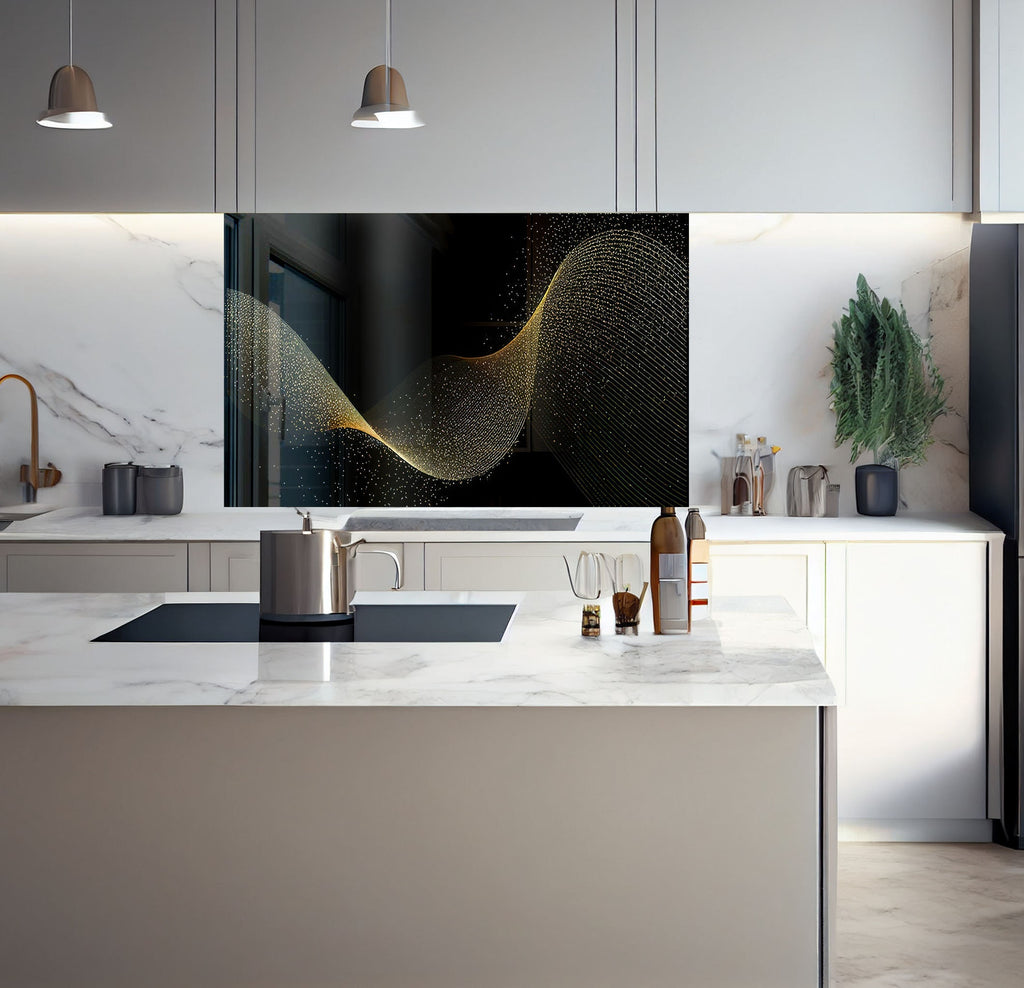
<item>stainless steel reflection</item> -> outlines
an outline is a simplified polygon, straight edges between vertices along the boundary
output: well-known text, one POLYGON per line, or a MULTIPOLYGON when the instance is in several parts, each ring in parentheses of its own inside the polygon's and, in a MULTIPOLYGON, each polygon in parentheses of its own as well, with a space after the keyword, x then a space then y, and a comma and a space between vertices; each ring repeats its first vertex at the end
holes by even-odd
MULTIPOLYGON (((307 514, 302 531, 261 531, 260 570, 260 617, 284 619, 323 615, 339 615, 352 613, 351 600, 355 592, 355 583, 350 570, 350 561, 355 549, 366 541, 346 542, 346 532, 312 529, 307 514)), ((398 556, 389 550, 364 550, 368 553, 387 555, 394 561, 396 573, 393 590, 401 587, 401 568, 398 556)))

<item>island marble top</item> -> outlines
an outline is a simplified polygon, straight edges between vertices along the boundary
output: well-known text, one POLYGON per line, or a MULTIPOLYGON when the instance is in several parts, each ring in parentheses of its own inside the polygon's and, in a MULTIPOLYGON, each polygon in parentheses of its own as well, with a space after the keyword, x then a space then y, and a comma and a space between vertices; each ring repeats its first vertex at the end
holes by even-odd
MULTIPOLYGON (((610 600, 603 601, 603 634, 594 640, 580 637, 581 603, 568 593, 448 592, 401 591, 401 603, 517 603, 517 610, 501 643, 211 643, 195 644, 91 642, 94 638, 165 602, 257 601, 252 593, 98 594, 0 594, 0 705, 64 706, 213 705, 299 706, 828 706, 836 704, 835 691, 806 629, 780 598, 718 598, 711 618, 695 622, 692 635, 656 636, 648 630, 633 638, 614 635, 610 600)), ((395 602, 396 594, 359 592, 354 605, 395 602)), ((650 628, 649 599, 644 604, 642 627, 650 628)))

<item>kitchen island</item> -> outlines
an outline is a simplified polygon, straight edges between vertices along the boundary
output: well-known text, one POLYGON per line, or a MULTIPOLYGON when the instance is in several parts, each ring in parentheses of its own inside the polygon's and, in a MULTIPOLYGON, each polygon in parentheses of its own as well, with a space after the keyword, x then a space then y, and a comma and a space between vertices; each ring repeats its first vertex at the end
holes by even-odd
POLYGON ((9 983, 21 985, 204 985, 501 986, 821 985, 826 982, 835 814, 833 721, 835 694, 807 632, 790 612, 764 599, 722 599, 691 636, 619 638, 580 639, 580 604, 564 594, 425 594, 470 603, 512 599, 519 605, 503 641, 496 643, 136 644, 89 641, 166 600, 252 600, 246 595, 5 595, 0 598, 0 746, 5 839, 0 845, 5 892, 0 903, 0 951, 9 983))

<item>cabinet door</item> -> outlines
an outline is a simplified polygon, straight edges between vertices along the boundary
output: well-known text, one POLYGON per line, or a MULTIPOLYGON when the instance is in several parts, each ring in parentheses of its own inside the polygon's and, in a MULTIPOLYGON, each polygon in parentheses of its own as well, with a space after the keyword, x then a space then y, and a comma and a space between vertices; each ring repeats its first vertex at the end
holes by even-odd
POLYGON ((210 591, 259 591, 259 568, 260 546, 258 542, 245 542, 241 543, 210 543, 210 591))
POLYGON ((782 597, 810 630, 818 653, 825 661, 825 547, 823 543, 766 543, 734 544, 711 542, 710 588, 712 603, 717 596, 765 596, 782 597))
POLYGON ((742 0, 657 3, 657 209, 668 211, 958 211, 971 209, 970 4, 965 0, 864 0, 842 3, 796 0, 757 4, 742 0))
POLYGON ((39 127, 35 119, 46 106, 51 75, 68 61, 68 4, 63 0, 36 0, 30 3, 6 3, 0 41, 0 61, 4 66, 4 97, 0 104, 0 129, 4 135, 0 166, 0 211, 208 211, 214 208, 214 0, 178 0, 169 4, 148 4, 130 0, 91 0, 74 5, 74 58, 92 77, 99 107, 114 123, 110 130, 68 131, 39 127))
POLYGON ((979 134, 980 201, 977 208, 984 210, 1024 212, 1024 0, 980 0, 979 111, 981 115, 979 134))
POLYGON ((11 592, 132 593, 152 593, 186 591, 188 587, 187 545, 183 543, 147 543, 125 544, 103 543, 76 543, 72 544, 22 544, 5 547, 1 557, 6 564, 7 590, 11 592))
POLYGON ((848 836, 872 836, 871 829, 890 821, 890 838, 970 839, 970 820, 983 829, 986 816, 986 705, 987 556, 985 543, 851 544, 847 547, 847 609, 846 704, 838 710, 838 802, 840 819, 861 831, 846 832, 848 836), (948 821, 952 831, 937 830, 931 821, 948 821))
POLYGON ((426 123, 421 129, 390 131, 352 128, 349 120, 360 102, 365 73, 384 60, 384 4, 359 0, 256 0, 255 149, 240 147, 240 173, 255 172, 255 205, 241 201, 240 208, 269 212, 310 211, 598 211, 615 209, 615 3, 590 4, 587 0, 517 0, 516 4, 489 0, 393 0, 393 65, 403 73, 411 103, 426 123))
POLYGON ((650 543, 426 543, 425 548, 425 588, 429 590, 497 590, 524 591, 531 590, 568 591, 570 587, 564 557, 568 558, 573 571, 580 552, 603 552, 613 555, 636 553, 641 558, 646 580, 649 567, 650 543))

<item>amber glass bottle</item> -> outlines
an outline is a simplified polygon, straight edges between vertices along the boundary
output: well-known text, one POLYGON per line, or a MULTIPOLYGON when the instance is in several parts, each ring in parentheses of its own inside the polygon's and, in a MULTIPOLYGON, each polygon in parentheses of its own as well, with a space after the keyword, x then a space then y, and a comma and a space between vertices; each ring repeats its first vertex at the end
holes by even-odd
POLYGON ((687 585, 686 542, 683 527, 676 513, 675 507, 662 507, 660 516, 654 521, 651 532, 651 554, 650 587, 652 594, 655 634, 686 632, 687 628, 687 585))

